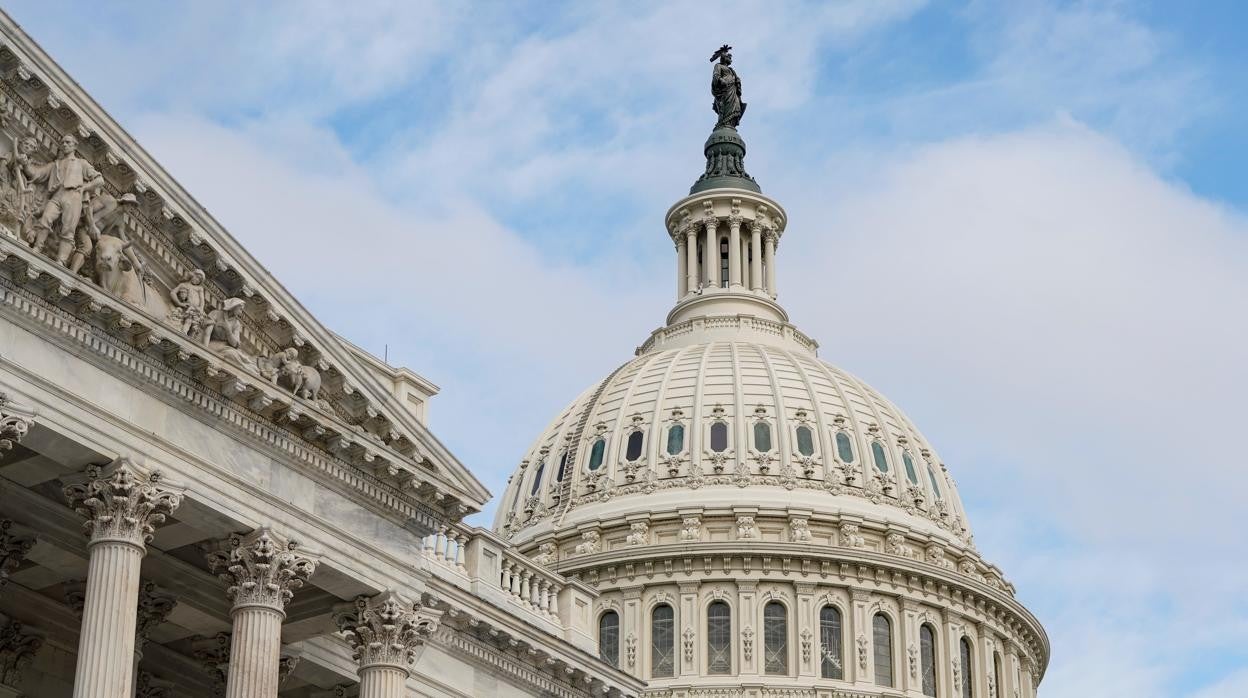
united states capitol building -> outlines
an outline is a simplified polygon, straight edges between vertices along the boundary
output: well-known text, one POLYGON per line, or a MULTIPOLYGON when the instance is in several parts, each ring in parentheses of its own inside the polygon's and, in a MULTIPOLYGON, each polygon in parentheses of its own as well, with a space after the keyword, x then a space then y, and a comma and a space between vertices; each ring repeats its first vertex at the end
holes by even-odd
POLYGON ((674 250, 676 302, 631 359, 573 399, 523 453, 499 500, 492 530, 465 523, 492 495, 425 425, 436 387, 414 371, 389 365, 326 329, 7 16, 0 15, 0 697, 69 698, 559 697, 748 698, 1034 698, 1050 656, 1046 634, 999 568, 980 556, 952 474, 904 412, 855 377, 826 363, 779 303, 781 242, 817 222, 793 220, 747 171, 740 125, 746 106, 727 45, 713 55, 712 91, 718 120, 704 146, 708 164, 687 195, 655 217, 655 241, 674 250))

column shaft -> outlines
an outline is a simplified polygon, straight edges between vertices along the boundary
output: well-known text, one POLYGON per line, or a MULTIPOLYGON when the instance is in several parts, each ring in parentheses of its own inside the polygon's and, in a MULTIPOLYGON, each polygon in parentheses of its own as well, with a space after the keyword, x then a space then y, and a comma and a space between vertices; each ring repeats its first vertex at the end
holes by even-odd
POLYGON ((274 609, 261 606, 237 607, 233 613, 233 629, 226 694, 226 698, 278 698, 280 652, 281 648, 281 626, 285 614, 274 609))
POLYGON ((141 544, 105 539, 91 544, 89 567, 75 675, 74 698, 129 698, 133 694, 135 638, 137 621, 140 568, 144 550, 141 544))
POLYGON ((762 261, 761 228, 757 225, 751 227, 750 247, 751 263, 750 267, 751 283, 751 289, 755 291, 762 290, 762 261))
POLYGON ((775 258, 775 238, 773 234, 768 234, 765 241, 764 248, 764 261, 766 280, 766 289, 773 298, 777 296, 776 283, 775 258))
POLYGON ((706 268, 707 287, 716 288, 720 286, 720 273, 721 269, 720 248, 718 237, 718 222, 712 218, 705 225, 705 244, 703 256, 703 263, 706 268))
POLYGON ((730 222, 729 235, 729 286, 734 287, 742 286, 741 276, 742 262, 741 255, 740 220, 734 220, 730 222))
POLYGON ((687 251, 687 246, 684 240, 682 239, 677 241, 676 245, 677 253, 677 300, 683 298, 688 292, 688 278, 686 273, 687 265, 686 257, 687 251))
POLYGON ((369 667, 364 667, 359 670, 360 685, 359 698, 405 698, 406 694, 405 690, 408 672, 402 668, 386 665, 376 665, 369 667))
POLYGON ((686 243, 687 273, 687 286, 689 291, 692 292, 698 288, 699 283, 697 251, 697 228, 692 226, 688 229, 686 243))

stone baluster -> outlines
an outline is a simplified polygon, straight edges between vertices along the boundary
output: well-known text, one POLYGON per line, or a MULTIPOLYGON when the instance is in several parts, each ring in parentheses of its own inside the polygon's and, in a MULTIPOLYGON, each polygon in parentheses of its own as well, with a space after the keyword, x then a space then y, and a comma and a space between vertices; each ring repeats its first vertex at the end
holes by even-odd
POLYGON ((223 548, 208 555, 210 565, 229 586, 227 594, 233 602, 231 614, 233 624, 226 698, 276 698, 280 681, 279 674, 282 623, 285 617, 285 607, 297 589, 304 585, 316 568, 316 561, 296 552, 298 543, 285 539, 265 527, 248 534, 232 534, 223 548))
POLYGON ((358 597, 351 608, 343 610, 335 615, 335 623, 353 649, 360 681, 359 698, 406 698, 405 686, 412 666, 426 641, 438 628, 442 612, 415 604, 392 591, 387 591, 372 597, 358 597))
POLYGON ((456 548, 455 565, 460 572, 467 573, 466 562, 466 552, 469 541, 469 537, 465 534, 460 534, 456 539, 456 548))
POLYGON ((74 698, 130 698, 134 691, 134 663, 140 584, 140 564, 155 527, 177 508, 181 501, 181 494, 162 487, 160 472, 147 472, 124 457, 104 467, 91 466, 81 475, 68 479, 63 491, 71 506, 87 519, 86 528, 90 535, 88 570, 74 684, 74 698))
POLYGON ((510 563, 504 560, 500 565, 500 570, 499 587, 505 591, 509 591, 510 587, 510 563))
POLYGON ((435 542, 435 538, 434 533, 424 537, 422 555, 427 559, 432 559, 434 555, 433 553, 435 542))
POLYGON ((511 583, 509 591, 513 596, 520 597, 520 592, 522 579, 521 578, 520 566, 513 562, 511 565, 511 583))
POLYGON ((446 555, 445 547, 446 547, 446 526, 440 526, 435 534, 434 555, 436 559, 440 562, 444 560, 446 555))
POLYGON ((532 576, 532 572, 526 569, 522 569, 520 575, 521 582, 520 580, 519 598, 526 604, 531 604, 530 591, 530 580, 532 576))

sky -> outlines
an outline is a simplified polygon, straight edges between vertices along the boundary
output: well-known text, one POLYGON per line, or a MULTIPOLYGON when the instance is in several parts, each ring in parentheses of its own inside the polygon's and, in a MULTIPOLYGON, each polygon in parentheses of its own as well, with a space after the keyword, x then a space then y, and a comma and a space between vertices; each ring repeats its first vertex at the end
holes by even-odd
POLYGON ((801 329, 821 342, 820 357, 863 378, 908 412, 956 476, 981 553, 1002 567, 1050 634, 1054 654, 1040 693, 1044 698, 1228 698, 1248 695, 1248 558, 1244 429, 1248 335, 1248 162, 1247 8, 1236 2, 921 2, 439 2, 80 2, 9 0, 4 8, 326 326, 441 386, 429 412, 432 430, 497 494, 530 442, 568 400, 628 359, 674 301, 673 259, 661 217, 702 171, 701 144, 711 126, 708 56, 730 42, 750 107, 741 127, 751 173, 791 216, 777 264, 780 299, 801 329))

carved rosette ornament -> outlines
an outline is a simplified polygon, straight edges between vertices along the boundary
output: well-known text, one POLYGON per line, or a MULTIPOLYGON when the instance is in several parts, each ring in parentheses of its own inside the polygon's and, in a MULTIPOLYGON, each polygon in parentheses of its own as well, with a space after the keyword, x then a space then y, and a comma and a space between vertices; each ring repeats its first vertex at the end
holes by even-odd
POLYGON ((419 606, 390 590, 370 598, 361 596, 354 603, 354 608, 335 615, 335 623, 352 649, 361 669, 381 665, 407 670, 416 661, 419 650, 439 626, 441 611, 419 606))
POLYGON ((35 415, 33 411, 13 405, 5 393, 0 393, 0 452, 8 451, 25 436, 33 425, 35 415))
POLYGON ((63 491, 72 508, 87 519, 84 525, 92 544, 103 541, 119 541, 143 546, 151 540, 155 528, 180 505, 182 494, 161 486, 162 475, 159 471, 147 472, 123 456, 107 466, 90 466, 83 475, 68 482, 63 491))
POLYGON ((267 528, 261 528, 249 534, 232 534, 228 540, 228 550, 210 552, 207 557, 212 570, 229 585, 227 595, 233 601, 235 609, 246 606, 260 606, 282 611, 294 592, 306 583, 315 570, 317 561, 297 553, 298 542, 284 538, 267 528))

